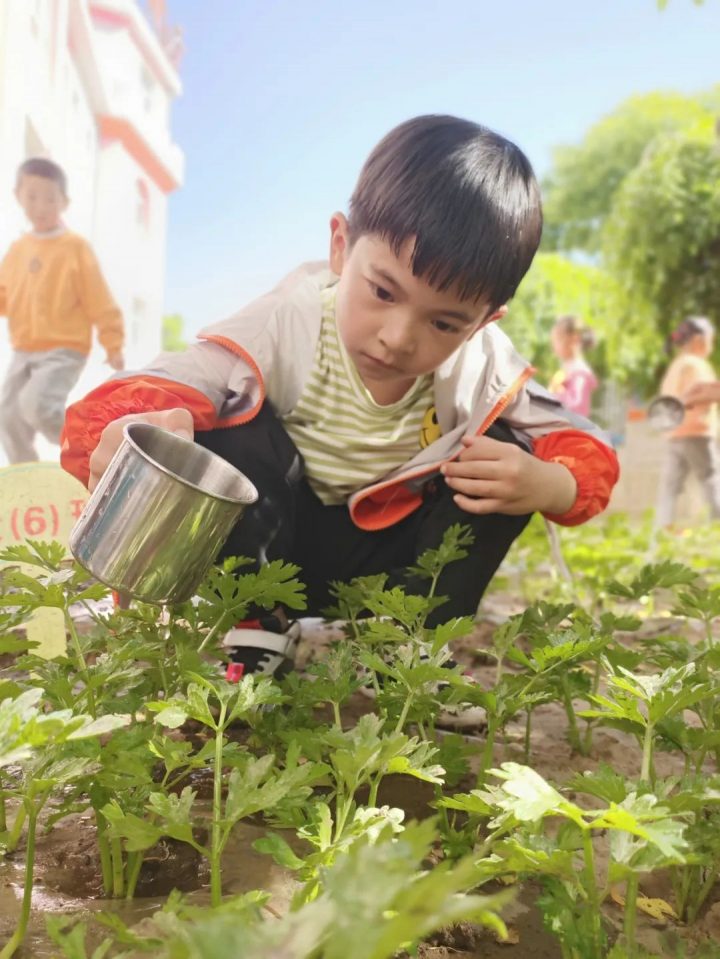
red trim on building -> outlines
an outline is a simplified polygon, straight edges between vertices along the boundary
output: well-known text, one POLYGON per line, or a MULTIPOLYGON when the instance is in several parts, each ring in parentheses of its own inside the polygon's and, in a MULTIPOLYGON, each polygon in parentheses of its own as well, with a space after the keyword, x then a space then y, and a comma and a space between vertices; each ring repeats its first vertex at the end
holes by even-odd
POLYGON ((97 119, 101 137, 107 141, 119 140, 126 150, 164 193, 169 193, 178 188, 179 183, 168 168, 164 165, 137 131, 127 120, 118 117, 107 115, 100 115, 97 119))
POLYGON ((163 86, 172 93, 177 92, 170 89, 166 77, 167 72, 162 69, 156 56, 144 40, 132 17, 126 14, 107 8, 100 3, 90 3, 90 13, 95 22, 114 29, 124 29, 128 31, 132 40, 142 55, 146 62, 152 69, 156 77, 163 86))

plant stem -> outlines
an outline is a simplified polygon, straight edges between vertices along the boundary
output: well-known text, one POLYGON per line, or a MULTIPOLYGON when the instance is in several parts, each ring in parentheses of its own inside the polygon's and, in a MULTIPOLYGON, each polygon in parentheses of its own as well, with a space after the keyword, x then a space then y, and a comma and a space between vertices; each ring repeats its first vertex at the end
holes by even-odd
POLYGON ((5 852, 15 852, 21 837, 23 828, 27 814, 27 811, 24 804, 21 804, 17 810, 11 831, 10 832, 5 847, 5 852))
POLYGON ((220 867, 222 830, 222 777, 224 734, 227 707, 225 703, 221 703, 220 713, 216 727, 214 765, 213 804, 212 832, 210 849, 211 853, 210 861, 211 867, 211 905, 217 908, 222 902, 222 880, 220 867))
POLYGON ((580 738, 579 731, 569 688, 566 677, 563 675, 561 683, 563 702, 567 717, 569 726, 568 736, 570 744, 574 752, 583 754, 583 745, 580 738))
POLYGON ((496 664, 495 681, 495 685, 498 686, 502 678, 503 669, 504 663, 504 656, 498 655, 496 664))
POLYGON ((600 911, 600 905, 595 871, 594 852, 591 833, 589 829, 582 829, 585 866, 585 889, 587 896, 591 922, 592 952, 588 959, 602 959, 602 931, 600 911))
POLYGON ((524 755, 523 760, 525 765, 529 765, 530 760, 531 742, 531 732, 532 712, 529 708, 526 712, 525 734, 524 741, 524 755))
POLYGON ((139 876, 144 857, 142 851, 131 853, 128 854, 128 878, 125 898, 129 900, 134 897, 139 876))
POLYGON ((112 895, 112 879, 113 881, 111 855, 109 841, 107 835, 107 827, 99 812, 95 809, 96 834, 100 860, 104 892, 108 897, 112 895))
POLYGON ((706 636, 708 647, 708 649, 714 649, 714 641, 712 629, 712 623, 714 619, 710 618, 705 620, 706 636))
POLYGON ((377 807, 377 799, 378 791, 381 779, 381 776, 378 776, 371 782, 368 800, 368 806, 373 807, 377 807))
POLYGON ((121 841, 119 838, 111 838, 110 842, 110 846, 112 869, 112 890, 114 898, 121 898, 124 894, 124 865, 121 841))
POLYGON ((339 704, 333 700, 332 705, 335 725, 338 730, 342 731, 342 725, 339 704))
POLYGON ((718 870, 715 868, 710 868, 692 902, 687 909, 687 920, 689 924, 693 924, 706 899, 713 888, 718 877, 718 870))
POLYGON ((25 859, 25 877, 23 895, 20 917, 13 935, 4 948, 0 952, 0 959, 9 959, 21 945, 26 935, 31 910, 34 872, 35 844, 38 810, 31 802, 28 814, 28 824, 25 859))
POLYGON ((347 819, 353 804, 353 798, 358 787, 358 783, 356 779, 355 781, 347 791, 348 798, 341 803, 338 797, 336 801, 336 814, 334 842, 337 843, 343 833, 347 819))
POLYGON ((74 622, 67 609, 65 611, 65 622, 71 639, 71 643, 76 659, 76 664, 79 672, 84 682, 88 701, 88 710, 93 718, 97 717, 95 697, 94 693, 90 687, 90 676, 77 632, 75 628, 74 622))
POLYGON ((643 752, 641 772, 640 777, 642 781, 651 782, 651 772, 653 743, 654 725, 648 721, 646 726, 643 747, 643 752))
POLYGON ((404 704, 400 715, 394 731, 396 734, 402 732, 405 723, 413 700, 414 698, 412 694, 409 694, 404 704))
POLYGON ((483 752, 481 763, 478 775, 478 786, 484 782, 485 774, 492 763, 493 759, 494 750, 497 727, 497 723, 493 723, 489 722, 487 732, 485 746, 483 752))
POLYGON ((228 617, 226 612, 224 612, 215 624, 210 630, 198 648, 198 652, 201 652, 208 647, 211 642, 224 626, 228 617))
POLYGON ((625 897, 624 924, 625 946, 628 957, 631 959, 636 955, 636 924, 638 889, 638 878, 636 874, 632 874, 627 880, 625 897))
MULTIPOLYGON (((582 754, 586 756, 590 754, 592 747, 593 724, 591 719, 586 719, 586 727, 582 754)), ((597 694, 599 690, 602 673, 601 659, 597 659, 595 666, 591 690, 591 696, 597 694)))

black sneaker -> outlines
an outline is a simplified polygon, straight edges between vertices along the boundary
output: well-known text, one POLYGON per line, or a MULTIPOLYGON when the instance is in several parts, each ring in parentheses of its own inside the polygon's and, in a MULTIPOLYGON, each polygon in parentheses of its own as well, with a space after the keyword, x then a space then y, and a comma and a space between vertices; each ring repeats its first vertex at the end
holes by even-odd
POLYGON ((297 647, 300 636, 300 624, 295 621, 286 626, 276 615, 269 614, 258 618, 240 622, 226 634, 223 642, 231 661, 228 666, 226 676, 231 681, 238 681, 242 675, 251 673, 280 679, 293 669, 297 647))

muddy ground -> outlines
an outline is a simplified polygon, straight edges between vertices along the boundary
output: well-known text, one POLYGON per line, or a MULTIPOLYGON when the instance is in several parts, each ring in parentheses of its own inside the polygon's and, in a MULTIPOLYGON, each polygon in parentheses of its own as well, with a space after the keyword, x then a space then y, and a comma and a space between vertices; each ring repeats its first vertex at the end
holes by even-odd
MULTIPOLYGON (((157 909, 174 886, 190 894, 194 902, 203 903, 209 899, 205 866, 185 845, 168 843, 159 848, 144 866, 136 900, 129 903, 103 900, 92 822, 87 815, 68 819, 39 839, 32 925, 25 949, 19 955, 41 959, 58 954, 45 935, 44 915, 52 912, 84 916, 103 910, 118 913, 126 923, 140 922, 157 909)), ((421 959, 558 959, 562 955, 555 939, 544 930, 540 914, 534 905, 537 888, 527 884, 502 914, 510 929, 509 942, 500 944, 491 934, 466 923, 435 936, 418 952, 421 959)), ((566 740, 567 716, 558 704, 550 704, 535 710, 532 733, 532 766, 543 776, 561 785, 577 771, 595 770, 602 761, 626 776, 637 776, 640 753, 635 741, 615 729, 596 730, 592 757, 574 756, 566 740)), ((294 890, 294 880, 268 858, 253 851, 251 843, 266 831, 260 825, 240 824, 226 852, 224 867, 224 891, 229 895, 259 888, 272 891, 271 908, 275 914, 283 912, 294 890)), ((720 888, 716 889, 696 926, 690 931, 675 923, 662 924, 639 915, 639 940, 658 955, 680 956, 669 943, 668 934, 678 934, 692 947, 701 943, 720 958, 720 888)), ((482 683, 491 684, 494 670, 484 652, 499 614, 511 611, 512 603, 494 600, 486 622, 480 622, 474 635, 456 646, 456 655, 482 683)), ((0 864, 0 944, 13 930, 22 892, 22 850, 0 864)), ((380 791, 379 802, 405 808, 408 818, 427 816, 432 793, 428 785, 406 777, 391 777, 380 791)), ((507 760, 523 761, 523 724, 511 725, 498 745, 497 763, 507 760)), ((320 654, 328 634, 317 631, 305 640, 301 652, 303 662, 320 654)), ((649 896, 670 897, 667 877, 655 876, 642 889, 649 896)), ((372 707, 367 699, 357 694, 343 716, 348 724, 372 707)), ((657 753, 658 774, 663 776, 681 772, 681 764, 669 754, 657 753)), ((620 908, 611 903, 604 909, 610 927, 620 928, 620 908)), ((669 630, 670 624, 666 620, 646 624, 645 630, 669 630)), ((481 731, 467 737, 480 753, 483 743, 481 731)), ((604 869, 603 850, 599 849, 598 869, 604 869)), ((469 782, 457 790, 475 785, 469 782)))

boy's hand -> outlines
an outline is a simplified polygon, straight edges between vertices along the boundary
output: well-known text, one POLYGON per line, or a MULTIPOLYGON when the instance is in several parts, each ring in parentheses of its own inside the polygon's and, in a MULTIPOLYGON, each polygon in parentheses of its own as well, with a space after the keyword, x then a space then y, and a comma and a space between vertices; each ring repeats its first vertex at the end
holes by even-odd
POLYGON ((107 359, 106 361, 111 368, 116 371, 122 371, 125 367, 123 351, 116 351, 107 355, 107 359))
POLYGON ((444 464, 442 469, 447 485, 456 492, 454 500, 461 509, 474 514, 500 513, 514 515, 521 515, 537 511, 557 515, 567 512, 574 504, 577 493, 576 481, 568 469, 561 464, 545 462, 514 445, 483 436, 465 436, 463 440, 464 448, 457 460, 444 464))
POLYGON ((194 437, 194 428, 192 415, 187 409, 175 408, 170 410, 126 415, 108 424, 101 434, 100 441, 89 459, 90 474, 88 488, 91 493, 102 476, 123 439, 123 428, 126 424, 135 422, 148 423, 165 429, 192 441, 194 437))

